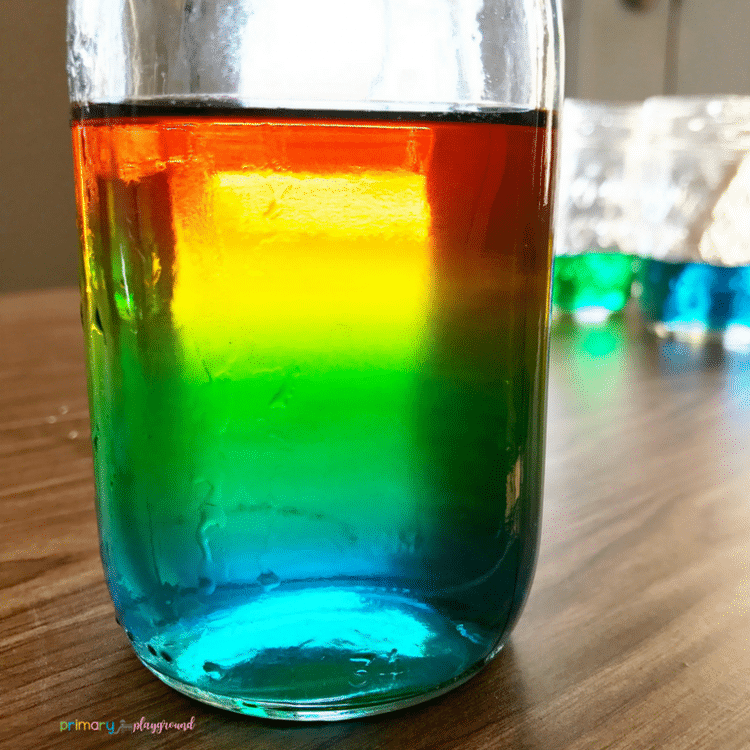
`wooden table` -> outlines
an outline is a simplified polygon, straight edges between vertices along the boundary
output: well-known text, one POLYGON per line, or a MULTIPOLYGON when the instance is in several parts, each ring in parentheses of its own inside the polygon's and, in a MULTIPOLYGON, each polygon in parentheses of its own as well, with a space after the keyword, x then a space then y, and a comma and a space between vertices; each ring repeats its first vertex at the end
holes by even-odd
POLYGON ((526 610, 508 646, 496 661, 466 685, 432 702, 387 716, 329 725, 280 724, 240 717, 201 705, 167 688, 140 665, 115 620, 98 558, 81 334, 76 292, 65 290, 0 297, 0 495, 2 502, 0 633, 0 740, 6 748, 103 747, 136 742, 145 747, 199 747, 298 750, 393 748, 444 750, 506 748, 525 750, 675 750, 683 748, 730 750, 750 747, 750 357, 659 341, 642 330, 631 314, 592 330, 559 325, 553 335, 544 529, 538 572, 526 610), (60 730, 60 721, 136 721, 143 718, 181 722, 195 717, 193 730, 152 735, 60 730))

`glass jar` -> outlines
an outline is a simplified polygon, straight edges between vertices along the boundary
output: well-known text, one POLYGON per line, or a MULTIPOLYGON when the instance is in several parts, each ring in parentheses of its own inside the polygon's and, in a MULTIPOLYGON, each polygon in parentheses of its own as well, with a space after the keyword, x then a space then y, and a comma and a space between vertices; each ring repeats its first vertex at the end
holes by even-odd
POLYGON ((563 109, 560 155, 560 188, 555 227, 555 260, 553 278, 553 311, 569 313, 579 322, 600 324, 611 314, 623 309, 629 300, 636 265, 630 196, 625 181, 626 158, 639 122, 641 104, 566 99, 563 109))
POLYGON ((331 720, 377 713, 424 701, 467 680, 500 650, 518 616, 531 583, 538 541, 542 482, 556 111, 560 94, 560 11, 554 0, 371 0, 357 4, 339 0, 71 0, 69 6, 69 73, 82 252, 82 285, 98 513, 104 570, 119 620, 141 661, 164 682, 199 700, 246 714, 280 719, 331 720))
POLYGON ((636 286, 640 307, 649 326, 660 336, 697 343, 707 340, 720 340, 727 349, 750 350, 750 97, 743 96, 652 97, 644 102, 636 143, 628 158, 628 178, 637 201, 637 253, 643 256, 636 286))

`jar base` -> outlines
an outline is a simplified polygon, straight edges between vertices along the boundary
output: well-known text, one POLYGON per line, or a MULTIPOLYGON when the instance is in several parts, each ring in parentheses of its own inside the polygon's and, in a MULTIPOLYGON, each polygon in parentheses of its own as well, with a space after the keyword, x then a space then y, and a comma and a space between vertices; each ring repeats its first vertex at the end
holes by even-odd
POLYGON ((448 617, 435 607, 410 597, 407 592, 380 589, 323 587, 271 592, 252 602, 219 611, 197 623, 181 621, 150 639, 147 649, 136 643, 136 652, 145 666, 170 687, 202 702, 239 713, 271 719, 305 721, 334 721, 368 716, 414 705, 441 695, 474 676, 502 647, 488 633, 448 617))
POLYGON ((373 716, 411 707, 438 698, 472 679, 490 661, 501 651, 504 644, 501 644, 493 653, 463 674, 427 693, 375 703, 351 705, 341 704, 332 705, 322 704, 255 702, 218 694, 181 682, 161 673, 141 659, 143 664, 157 677, 168 686, 189 697, 211 706, 252 717, 282 721, 315 722, 333 722, 351 720, 373 716))

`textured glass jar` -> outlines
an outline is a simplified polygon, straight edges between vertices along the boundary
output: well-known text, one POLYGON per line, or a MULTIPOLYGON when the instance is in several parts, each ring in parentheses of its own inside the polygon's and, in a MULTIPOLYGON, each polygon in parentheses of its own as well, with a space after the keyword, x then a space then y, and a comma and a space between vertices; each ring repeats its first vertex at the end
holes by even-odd
POLYGON ((555 260, 553 280, 553 305, 556 312, 565 311, 581 322, 600 323, 612 313, 621 310, 628 302, 634 275, 634 234, 631 209, 632 199, 628 194, 624 176, 626 157, 639 123, 641 104, 566 99, 563 109, 560 155, 560 186, 555 228, 555 260))
POLYGON ((502 647, 526 599, 537 551, 542 483, 555 131, 560 75, 559 7, 553 0, 435 1, 70 0, 69 71, 82 250, 82 289, 102 559, 118 617, 142 663, 168 684, 202 701, 250 715, 289 719, 338 719, 382 712, 426 700, 470 678, 502 647))
POLYGON ((645 100, 638 132, 628 157, 627 178, 633 195, 637 197, 636 250, 643 257, 636 286, 640 307, 649 326, 659 335, 695 342, 710 339, 721 340, 727 349, 750 350, 750 96, 704 96, 700 97, 655 97, 645 100))

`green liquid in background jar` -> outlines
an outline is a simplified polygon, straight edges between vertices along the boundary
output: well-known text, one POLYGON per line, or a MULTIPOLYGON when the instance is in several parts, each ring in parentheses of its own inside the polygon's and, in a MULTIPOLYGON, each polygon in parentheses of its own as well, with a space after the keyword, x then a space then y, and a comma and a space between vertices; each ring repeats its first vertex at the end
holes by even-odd
POLYGON ((636 256, 614 253, 584 253, 576 255, 559 255, 554 260, 552 304, 560 311, 568 312, 583 322, 601 322, 611 314, 624 308, 629 299, 637 262, 636 256))

